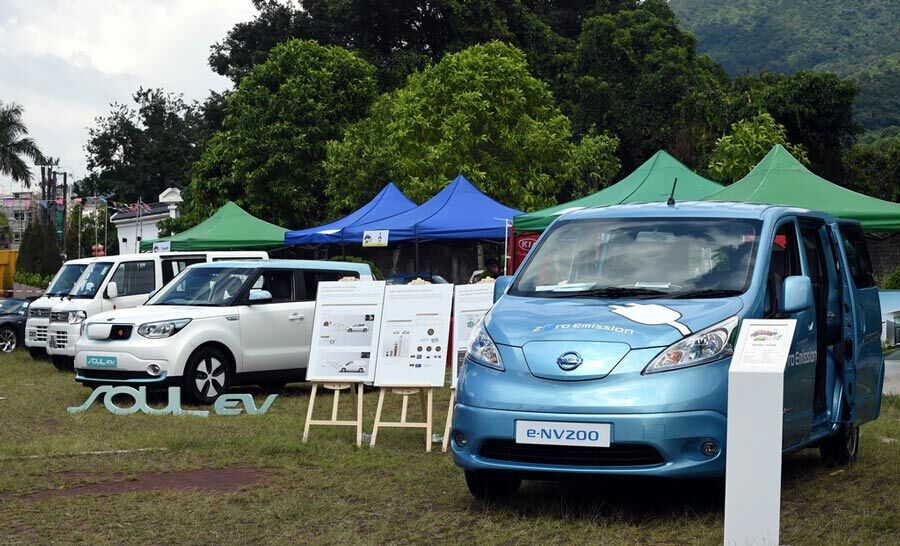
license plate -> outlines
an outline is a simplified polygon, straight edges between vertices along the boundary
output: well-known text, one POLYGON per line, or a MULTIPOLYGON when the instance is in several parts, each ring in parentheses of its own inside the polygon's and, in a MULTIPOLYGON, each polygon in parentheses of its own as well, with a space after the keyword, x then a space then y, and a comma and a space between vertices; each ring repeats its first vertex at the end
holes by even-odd
POLYGON ((609 447, 611 440, 611 423, 577 423, 534 421, 516 421, 516 443, 525 444, 559 445, 572 446, 609 447))
POLYGON ((117 357, 111 356, 96 356, 88 355, 86 358, 86 365, 89 367, 112 368, 117 368, 117 357))

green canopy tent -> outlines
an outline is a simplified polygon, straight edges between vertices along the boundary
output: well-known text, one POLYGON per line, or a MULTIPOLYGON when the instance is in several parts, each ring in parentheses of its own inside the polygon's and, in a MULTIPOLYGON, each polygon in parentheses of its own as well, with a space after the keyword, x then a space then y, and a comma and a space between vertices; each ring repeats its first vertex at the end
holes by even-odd
POLYGON ((631 203, 666 201, 671 194, 674 180, 678 178, 675 193, 675 201, 697 200, 722 189, 721 185, 699 176, 666 152, 660 150, 630 174, 617 183, 598 192, 579 199, 515 217, 513 229, 517 233, 544 231, 559 215, 574 210, 591 207, 631 203))
POLYGON ((703 200, 778 204, 822 211, 838 217, 859 220, 866 231, 900 231, 900 204, 885 201, 855 192, 832 183, 814 174, 799 162, 782 145, 776 145, 745 177, 716 193, 706 196, 703 200))
POLYGON ((256 218, 234 203, 229 201, 205 221, 192 228, 169 237, 141 242, 141 251, 151 250, 154 243, 169 242, 171 251, 218 250, 269 250, 284 246, 284 237, 286 229, 256 218))

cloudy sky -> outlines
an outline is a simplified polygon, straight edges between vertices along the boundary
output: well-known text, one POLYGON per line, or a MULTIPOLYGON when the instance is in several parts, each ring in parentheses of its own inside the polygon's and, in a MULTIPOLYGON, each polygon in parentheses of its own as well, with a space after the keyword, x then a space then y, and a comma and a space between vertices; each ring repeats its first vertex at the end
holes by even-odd
MULTIPOLYGON (((0 101, 20 103, 25 109, 24 120, 31 135, 47 155, 61 158, 61 168, 79 178, 86 174, 84 146, 88 129, 96 116, 106 114, 112 102, 131 102, 131 94, 140 87, 161 87, 169 91, 182 93, 187 100, 203 99, 210 89, 222 90, 229 87, 229 80, 212 72, 207 63, 210 45, 221 40, 235 23, 251 19, 256 11, 249 0, 0 0, 0 101)), ((0 176, 0 193, 7 194, 15 188, 8 178, 0 176)))

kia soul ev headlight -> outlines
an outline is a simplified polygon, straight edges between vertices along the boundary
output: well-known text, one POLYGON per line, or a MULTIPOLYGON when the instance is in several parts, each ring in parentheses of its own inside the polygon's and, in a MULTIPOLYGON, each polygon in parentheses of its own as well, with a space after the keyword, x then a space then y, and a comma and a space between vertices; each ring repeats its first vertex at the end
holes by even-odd
POLYGON ((140 325, 138 329, 138 334, 146 338, 153 339, 157 339, 170 337, 174 335, 190 323, 192 319, 178 319, 176 320, 162 321, 147 323, 140 325))
POLYGON ((643 371, 647 374, 691 367, 706 364, 720 360, 733 355, 733 344, 739 322, 738 316, 734 316, 680 340, 666 349, 653 360, 643 371))
POLYGON ((466 357, 477 364, 497 370, 504 371, 505 369, 500 356, 499 350, 483 326, 483 322, 480 321, 472 331, 468 341, 467 352, 466 357))

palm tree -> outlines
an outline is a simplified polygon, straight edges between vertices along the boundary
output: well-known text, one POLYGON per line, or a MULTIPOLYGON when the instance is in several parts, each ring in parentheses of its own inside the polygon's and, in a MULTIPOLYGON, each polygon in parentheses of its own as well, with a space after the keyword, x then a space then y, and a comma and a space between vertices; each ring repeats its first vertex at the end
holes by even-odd
POLYGON ((34 162, 38 162, 44 157, 32 138, 27 137, 28 131, 21 119, 23 110, 20 105, 13 103, 5 105, 0 101, 0 174, 10 175, 13 181, 24 183, 25 187, 30 187, 33 173, 24 158, 29 158, 34 162))

